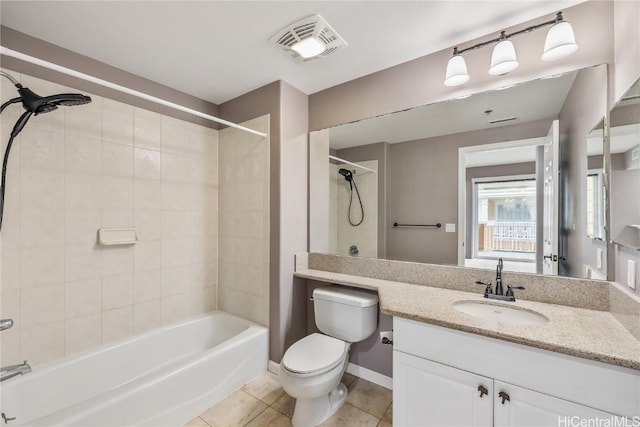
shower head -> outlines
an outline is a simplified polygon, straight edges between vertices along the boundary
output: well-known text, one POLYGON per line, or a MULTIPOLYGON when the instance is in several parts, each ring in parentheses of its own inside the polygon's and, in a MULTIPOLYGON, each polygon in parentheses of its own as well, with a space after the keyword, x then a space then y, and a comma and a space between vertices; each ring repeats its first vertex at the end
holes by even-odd
POLYGON ((29 89, 19 86, 18 91, 21 96, 23 105, 26 110, 31 112, 36 115, 53 111, 57 109, 59 105, 68 106, 82 105, 91 102, 91 98, 87 96, 80 94, 69 93, 59 94, 43 97, 36 94, 29 89))
POLYGON ((68 93, 59 94, 43 97, 24 87, 19 83, 15 83, 20 97, 9 101, 2 105, 3 109, 11 103, 17 102, 21 101, 23 106, 26 110, 16 123, 11 133, 13 137, 17 136, 22 130, 32 115, 37 115, 50 112, 55 110, 60 106, 69 106, 82 105, 91 102, 91 97, 80 94, 68 93))
POLYGON ((0 76, 6 78, 11 81, 17 89, 20 96, 9 100, 3 103, 0 107, 0 114, 10 105, 18 103, 22 103, 25 110, 16 122, 12 130, 4 153, 2 167, 0 189, 0 227, 1 229, 4 207, 5 191, 6 185, 7 167, 10 151, 15 138, 24 128, 32 116, 50 112, 55 110, 60 106, 67 106, 82 105, 91 102, 91 97, 80 94, 66 93, 43 97, 38 95, 29 89, 22 86, 14 77, 7 73, 0 70, 0 76))
POLYGON ((342 168, 337 171, 344 177, 346 181, 350 182, 353 180, 353 176, 352 172, 346 169, 342 168))

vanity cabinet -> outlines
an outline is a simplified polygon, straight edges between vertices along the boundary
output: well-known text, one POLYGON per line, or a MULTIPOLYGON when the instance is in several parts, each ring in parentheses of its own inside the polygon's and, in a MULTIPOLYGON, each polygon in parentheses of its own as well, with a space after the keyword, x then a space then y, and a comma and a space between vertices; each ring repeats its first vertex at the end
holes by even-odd
POLYGON ((492 409, 493 381, 485 377, 397 351, 393 353, 393 426, 422 426, 426 427, 451 426, 492 426, 492 409), (487 391, 480 396, 479 387, 484 387, 487 391))
POLYGON ((393 386, 394 414, 394 426, 573 426, 570 416, 580 419, 609 419, 614 416, 632 418, 640 415, 640 372, 504 341, 400 318, 394 318, 393 386))
POLYGON ((581 419, 609 419, 614 415, 562 399, 536 392, 520 387, 494 380, 494 387, 496 391, 494 402, 494 426, 520 426, 524 427, 555 426, 572 425, 568 417, 577 417, 581 419), (499 393, 505 393, 509 400, 504 399, 499 393))
POLYGON ((610 414, 540 393, 417 357, 394 351, 394 425, 434 427, 443 426, 536 426, 560 426, 558 420, 568 416, 576 416, 580 418, 611 418, 610 414))

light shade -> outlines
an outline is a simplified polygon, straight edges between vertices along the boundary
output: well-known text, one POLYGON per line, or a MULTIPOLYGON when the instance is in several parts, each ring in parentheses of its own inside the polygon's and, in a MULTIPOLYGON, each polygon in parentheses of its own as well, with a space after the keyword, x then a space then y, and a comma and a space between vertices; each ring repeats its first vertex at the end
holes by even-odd
POLYGON ((457 86, 465 83, 469 80, 469 76, 467 70, 466 63, 464 59, 461 55, 457 55, 452 56, 447 64, 446 75, 444 83, 447 86, 457 86))
POLYGON ((517 60, 515 48, 512 42, 508 40, 503 40, 498 43, 493 50, 490 68, 488 72, 491 75, 501 75, 506 74, 514 70, 519 66, 519 62, 517 60))
POLYGON ((576 44, 573 30, 569 22, 563 21, 555 24, 550 28, 545 41, 544 52, 541 59, 545 61, 551 61, 563 58, 572 54, 578 50, 578 45, 576 44))
POLYGON ((305 58, 310 58, 316 56, 320 54, 325 51, 325 46, 318 40, 314 37, 308 37, 291 45, 291 49, 298 53, 301 57, 305 58))

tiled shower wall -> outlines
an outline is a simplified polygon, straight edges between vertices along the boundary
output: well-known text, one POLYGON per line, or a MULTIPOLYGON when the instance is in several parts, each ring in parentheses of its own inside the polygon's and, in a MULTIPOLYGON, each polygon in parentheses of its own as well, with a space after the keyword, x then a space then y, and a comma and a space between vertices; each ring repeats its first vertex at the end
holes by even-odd
MULTIPOLYGON (((359 256, 374 258, 378 257, 378 174, 356 169, 354 177, 362 202, 362 208, 364 212, 364 219, 358 227, 350 224, 348 214, 351 199, 351 218, 354 223, 360 221, 362 213, 355 188, 352 195, 349 187, 349 183, 337 172, 332 176, 337 178, 336 191, 336 201, 337 207, 335 207, 337 235, 337 245, 335 254, 348 256, 351 245, 356 245, 359 250, 359 256)), ((378 171, 378 160, 356 162, 360 165, 378 171)), ((344 167, 353 171, 348 165, 336 165, 337 169, 344 167)), ((331 207, 332 213, 335 208, 331 207)), ((333 167, 331 170, 333 175, 333 167)))
MULTIPOLYGON (((15 327, 1 333, 2 366, 27 359, 34 366, 216 308, 217 263, 218 131, 185 122, 93 95, 89 105, 60 108, 56 111, 32 118, 15 143, 9 163, 4 224, 1 233, 1 318, 14 318, 15 327), (134 227, 138 229, 140 242, 133 246, 100 247, 95 243, 99 227, 134 227)), ((30 89, 42 95, 77 91, 24 75, 8 71, 30 89)), ((2 153, 11 129, 22 109, 19 105, 12 105, 2 115, 2 153)), ((2 78, 2 102, 17 95, 15 88, 2 78)))
MULTIPOLYGON (((219 228, 219 309, 266 326, 269 322, 269 171, 269 137, 262 137, 232 128, 220 130, 220 158, 225 160, 220 164, 219 228)), ((269 134, 269 124, 270 116, 266 115, 243 123, 244 126, 269 134)))

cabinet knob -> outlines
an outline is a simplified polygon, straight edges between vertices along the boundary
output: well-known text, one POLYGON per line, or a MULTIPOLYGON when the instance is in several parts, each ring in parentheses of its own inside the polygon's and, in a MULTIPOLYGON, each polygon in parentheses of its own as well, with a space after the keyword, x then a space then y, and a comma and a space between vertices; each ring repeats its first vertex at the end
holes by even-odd
POLYGON ((488 395, 488 391, 486 387, 483 385, 479 385, 477 389, 480 394, 480 398, 481 398, 485 395, 488 395))
POLYGON ((501 402, 504 406, 505 402, 506 401, 510 401, 510 397, 506 392, 502 391, 497 395, 502 399, 502 402, 501 402))

